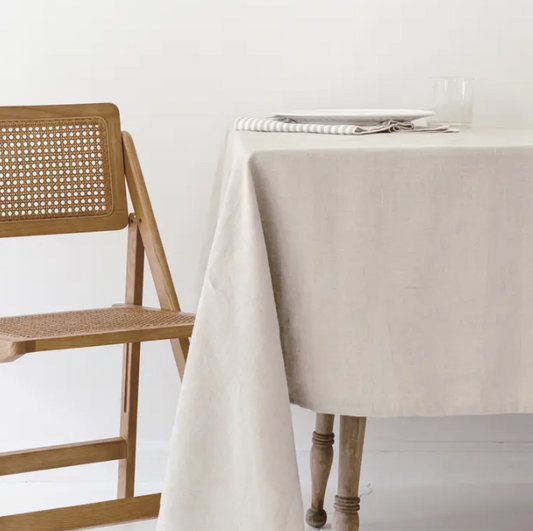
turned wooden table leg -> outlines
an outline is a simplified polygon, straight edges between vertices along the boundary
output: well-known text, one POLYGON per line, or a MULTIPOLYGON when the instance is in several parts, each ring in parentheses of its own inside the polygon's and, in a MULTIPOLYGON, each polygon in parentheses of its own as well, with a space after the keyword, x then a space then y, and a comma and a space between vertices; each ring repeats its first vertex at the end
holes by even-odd
POLYGON ((333 531, 359 531, 359 517, 358 512, 360 507, 359 490, 359 483, 366 424, 366 418, 360 417, 340 416, 340 423, 339 470, 338 491, 335 500, 335 509, 333 531))
POLYGON ((334 419, 334 415, 326 414, 317 414, 316 419, 316 428, 313 434, 313 444, 311 452, 312 499, 310 508, 306 514, 306 521, 308 525, 317 528, 321 528, 326 524, 327 518, 327 514, 324 508, 325 493, 333 459, 333 453, 334 435, 333 431, 334 419))

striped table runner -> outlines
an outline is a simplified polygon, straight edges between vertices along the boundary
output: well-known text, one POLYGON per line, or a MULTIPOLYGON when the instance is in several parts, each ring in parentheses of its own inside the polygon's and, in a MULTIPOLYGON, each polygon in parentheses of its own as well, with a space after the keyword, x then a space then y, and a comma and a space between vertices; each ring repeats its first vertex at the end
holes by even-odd
POLYGON ((329 134, 336 135, 363 135, 379 133, 406 132, 458 132, 458 129, 452 129, 447 126, 418 126, 410 122, 387 121, 377 125, 368 126, 356 125, 314 124, 307 124, 299 123, 287 118, 266 118, 240 117, 235 122, 234 128, 238 131, 277 132, 329 134))

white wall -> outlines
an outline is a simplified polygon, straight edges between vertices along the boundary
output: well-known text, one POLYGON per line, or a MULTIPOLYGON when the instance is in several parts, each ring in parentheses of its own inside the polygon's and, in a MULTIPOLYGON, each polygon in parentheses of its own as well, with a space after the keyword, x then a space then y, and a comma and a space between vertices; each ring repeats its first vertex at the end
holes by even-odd
MULTIPOLYGON (((427 77, 434 75, 467 75, 477 78, 476 121, 480 124, 533 125, 533 32, 533 6, 529 0, 221 0, 91 0, 22 0, 2 3, 0 14, 0 105, 113 101, 121 108, 123 125, 136 140, 180 297, 186 310, 194 310, 196 302, 194 284, 211 181, 224 132, 234 117, 292 107, 427 106, 427 77)), ((0 366, 0 450, 116 435, 119 407, 120 347, 104 349, 32 355, 18 363, 0 366)), ((0 309, 1 315, 97 306, 120 302, 123 298, 125 233, 37 238, 1 242, 0 309)), ((521 417, 376 421, 370 425, 369 444, 378 449, 420 449, 427 454, 427 472, 411 471, 411 476, 471 480, 480 470, 444 457, 483 444, 486 452, 507 440, 512 457, 495 470, 523 470, 523 458, 532 459, 533 419, 521 417)), ((139 435, 146 447, 163 448, 169 436, 179 385, 167 344, 149 344, 144 347, 139 435)), ((312 415, 296 413, 298 449, 307 449, 312 415)), ((156 304, 151 287, 146 302, 156 304)))

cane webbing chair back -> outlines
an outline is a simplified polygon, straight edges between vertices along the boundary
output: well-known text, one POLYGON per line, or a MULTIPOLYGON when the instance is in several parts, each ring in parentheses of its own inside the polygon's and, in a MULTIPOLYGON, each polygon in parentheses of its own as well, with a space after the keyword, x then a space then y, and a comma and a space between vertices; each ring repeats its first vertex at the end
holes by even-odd
POLYGON ((11 236, 111 230, 124 228, 127 224, 127 210, 119 113, 117 107, 111 104, 79 105, 30 107, 0 107, 0 237, 11 236))
POLYGON ((0 107, 0 237, 22 236, 112 230, 128 227, 128 240, 125 301, 108 308, 14 317, 0 317, 0 363, 17 361, 34 352, 118 344, 124 344, 121 411, 119 436, 115 438, 19 451, 0 453, 0 476, 114 460, 119 462, 117 500, 0 517, 0 531, 65 531, 155 517, 159 512, 160 494, 135 496, 136 441, 141 342, 169 339, 179 371, 182 376, 195 316, 181 311, 133 140, 129 134, 121 131, 118 108, 111 104, 79 105, 28 107, 0 107), (157 309, 142 307, 145 257, 148 262, 160 304, 157 309), (127 215, 126 182, 134 211, 127 215))

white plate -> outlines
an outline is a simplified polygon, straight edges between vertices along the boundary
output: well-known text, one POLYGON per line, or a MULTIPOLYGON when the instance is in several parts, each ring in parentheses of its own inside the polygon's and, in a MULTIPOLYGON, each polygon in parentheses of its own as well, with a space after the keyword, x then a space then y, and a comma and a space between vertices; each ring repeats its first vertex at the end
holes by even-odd
POLYGON ((391 120, 404 121, 410 121, 434 115, 435 112, 428 110, 398 109, 317 109, 310 110, 279 112, 273 113, 274 117, 285 118, 289 118, 299 123, 326 124, 373 125, 391 120))

